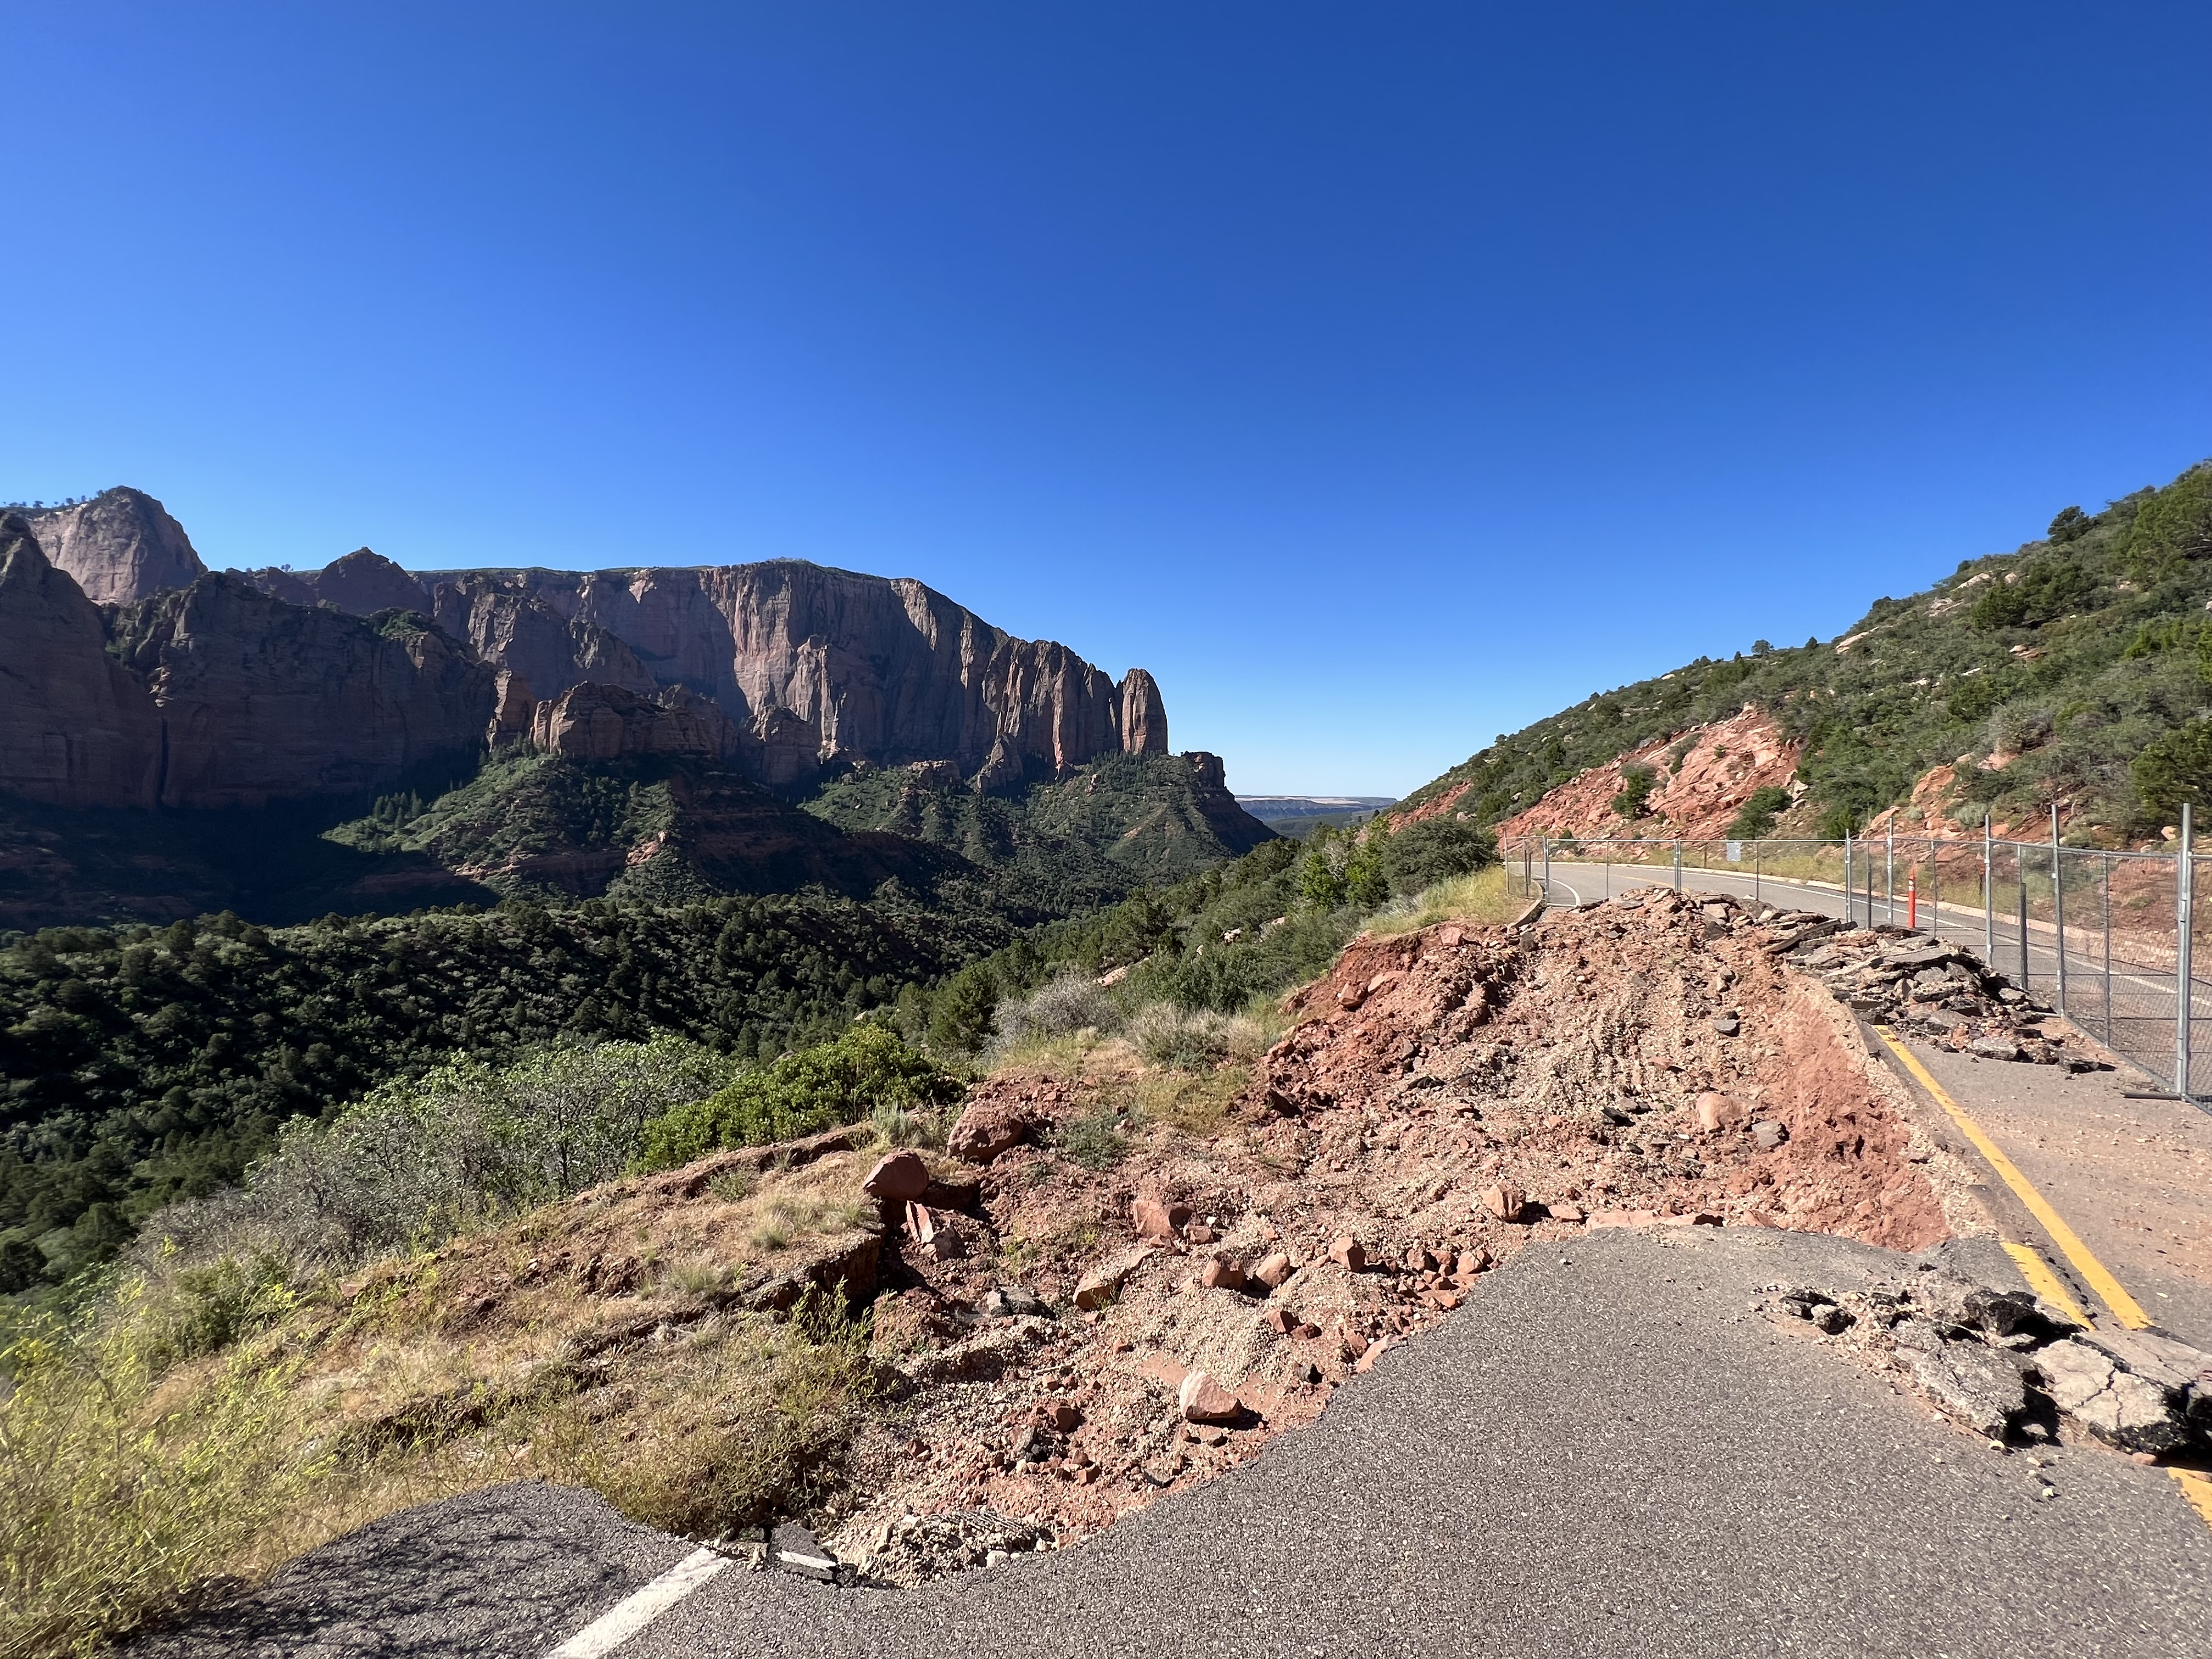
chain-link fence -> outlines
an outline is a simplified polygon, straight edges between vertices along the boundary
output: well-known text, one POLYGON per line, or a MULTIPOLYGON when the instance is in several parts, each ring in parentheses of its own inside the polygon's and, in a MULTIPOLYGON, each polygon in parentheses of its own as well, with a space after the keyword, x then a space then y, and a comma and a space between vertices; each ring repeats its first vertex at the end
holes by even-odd
POLYGON ((1844 916, 1860 926, 1917 931, 1965 949, 2182 1096, 2194 1099, 2212 1071, 2212 1060, 2199 1060, 2212 1040, 2211 920, 2194 901, 2206 854, 2107 851, 1983 836, 1880 836, 1844 840, 1520 837, 1505 840, 1500 850, 1518 880, 1561 902, 1587 902, 1652 882, 1844 916))

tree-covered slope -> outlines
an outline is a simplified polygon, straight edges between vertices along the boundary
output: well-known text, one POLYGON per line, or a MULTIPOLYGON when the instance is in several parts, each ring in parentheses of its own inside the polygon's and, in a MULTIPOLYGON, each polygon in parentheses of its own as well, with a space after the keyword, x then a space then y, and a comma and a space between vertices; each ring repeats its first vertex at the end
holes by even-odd
POLYGON ((0 953, 0 1241, 35 1242, 58 1274, 106 1252, 153 1206, 234 1180, 287 1118, 331 1110, 386 1078, 412 1074, 460 1053, 495 1061, 533 1044, 676 1032, 743 1056, 776 1054, 790 1042, 840 1029, 857 1014, 1007 941, 1013 929, 989 916, 918 911, 888 901, 866 905, 816 892, 654 907, 594 900, 550 910, 511 901, 494 911, 324 922, 269 932, 227 916, 155 929, 52 929, 0 953))
POLYGON ((1406 799, 1401 812, 1452 796, 1455 810, 1493 823, 1534 803, 1548 790, 1633 748, 1758 706, 1803 747, 1798 775, 1808 787, 1784 828, 1833 836, 1906 799, 1927 770, 1965 758, 1948 804, 1954 814, 2021 823, 2057 800, 2076 838, 2113 841, 2155 834, 2185 799, 2202 809, 2212 795, 2212 462, 2160 489, 2140 490, 2093 514, 2070 506, 2057 515, 2047 537, 2009 554, 1962 562, 1950 576, 1909 599, 1882 598, 1838 640, 1775 650, 1762 641, 1729 660, 1702 659, 1664 676, 1607 691, 1498 741, 1406 799))
POLYGON ((1064 915, 1115 902, 1146 884, 1173 882, 1253 849, 1273 834, 1239 807, 1223 785, 1219 762, 1211 756, 1113 755, 1093 761, 1065 780, 1036 785, 1012 796, 980 794, 963 785, 949 768, 927 766, 856 771, 825 787, 806 810, 849 832, 890 832, 956 853, 984 875, 985 885, 1006 904, 1046 915, 1064 915))

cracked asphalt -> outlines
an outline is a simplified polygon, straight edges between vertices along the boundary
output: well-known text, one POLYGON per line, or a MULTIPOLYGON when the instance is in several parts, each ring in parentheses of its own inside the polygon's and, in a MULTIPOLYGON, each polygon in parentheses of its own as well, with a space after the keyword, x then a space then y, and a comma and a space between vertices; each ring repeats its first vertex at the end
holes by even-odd
MULTIPOLYGON (((1840 1289, 1911 1268, 1911 1260, 1829 1237, 1765 1230, 1609 1231, 1516 1257, 1464 1309, 1341 1389, 1319 1423, 1212 1484, 1167 1499, 1084 1545, 905 1591, 839 1589, 740 1568, 723 1572, 615 1651, 625 1659, 739 1656, 1206 1655, 1729 1656, 2212 1655, 2212 1534, 2166 1474, 2086 1446, 2030 1455, 1993 1451, 1809 1334, 1747 1310, 1761 1286, 1807 1280, 1840 1289)), ((169 1656, 540 1656, 688 1553, 689 1543, 629 1524, 590 1495, 523 1484, 396 1516, 292 1564, 262 1595, 136 1650, 169 1656)), ((2020 1282, 1994 1243, 1932 1251, 1991 1283, 2020 1282)))

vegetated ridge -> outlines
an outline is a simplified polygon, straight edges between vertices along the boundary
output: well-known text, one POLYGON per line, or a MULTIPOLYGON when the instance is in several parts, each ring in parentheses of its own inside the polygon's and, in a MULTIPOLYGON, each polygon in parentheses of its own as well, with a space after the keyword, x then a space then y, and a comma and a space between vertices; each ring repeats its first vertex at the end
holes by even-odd
POLYGON ((2055 802, 2075 842, 2112 846, 2158 837, 2185 800, 2203 811, 2212 792, 2212 462, 2091 513, 2067 507, 2044 538, 2008 554, 1962 561, 1953 575, 1916 596, 1881 599, 1838 640, 1778 649, 1762 641, 1724 661, 1702 658, 1666 675, 1606 692, 1497 741, 1401 802, 1402 815, 1461 814, 1503 828, 1594 835, 1841 835, 1898 817, 1899 826, 1978 826, 1985 811, 2004 828, 2037 827, 2055 802))

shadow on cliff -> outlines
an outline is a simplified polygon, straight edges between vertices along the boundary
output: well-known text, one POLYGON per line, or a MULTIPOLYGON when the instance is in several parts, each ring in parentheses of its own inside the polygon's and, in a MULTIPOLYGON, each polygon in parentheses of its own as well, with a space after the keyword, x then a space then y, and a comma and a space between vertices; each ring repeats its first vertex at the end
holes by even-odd
POLYGON ((417 853, 370 853, 322 838, 334 815, 328 804, 201 812, 55 808, 0 795, 0 927, 24 929, 102 921, 162 921, 228 909, 266 926, 302 921, 327 913, 402 912, 425 906, 497 902, 498 894, 417 853))

